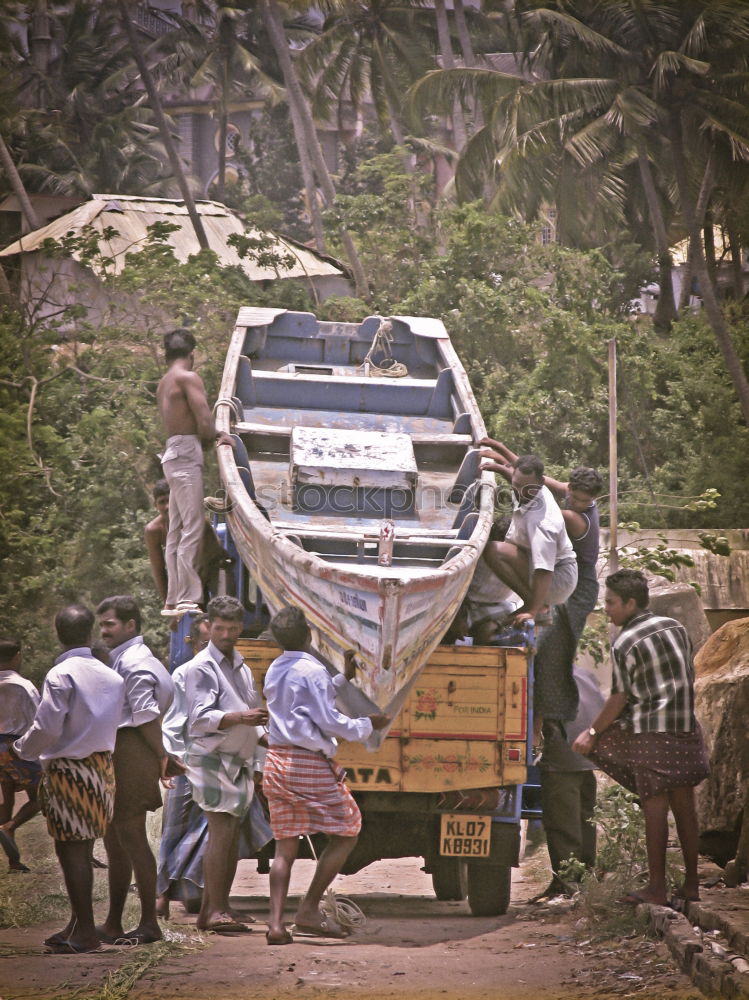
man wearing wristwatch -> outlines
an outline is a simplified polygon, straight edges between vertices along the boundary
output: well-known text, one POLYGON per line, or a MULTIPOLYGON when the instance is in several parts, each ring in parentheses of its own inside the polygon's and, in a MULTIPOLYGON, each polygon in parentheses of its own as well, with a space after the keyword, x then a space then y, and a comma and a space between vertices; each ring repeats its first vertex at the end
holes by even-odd
POLYGON ((620 902, 633 905, 643 902, 665 905, 668 901, 665 871, 669 808, 674 815, 685 866, 684 884, 673 893, 672 901, 699 900, 698 862, 698 831, 693 788, 708 776, 707 757, 701 731, 694 715, 694 676, 690 641, 684 627, 674 619, 653 615, 648 609, 648 584, 642 572, 624 569, 606 578, 605 610, 612 624, 622 628, 612 647, 612 687, 610 696, 588 730, 579 736, 572 749, 589 757, 602 770, 640 797, 644 816, 650 880, 644 890, 628 892, 620 902))
POLYGON ((215 441, 216 445, 232 445, 231 435, 217 432, 202 379, 194 370, 195 337, 188 329, 176 329, 164 335, 165 356, 168 367, 157 388, 157 401, 161 420, 166 436, 166 448, 162 456, 162 468, 170 489, 168 517, 169 523, 165 552, 167 575, 167 592, 163 616, 176 616, 199 609, 203 596, 203 588, 196 566, 204 529, 203 486, 203 448, 215 441))

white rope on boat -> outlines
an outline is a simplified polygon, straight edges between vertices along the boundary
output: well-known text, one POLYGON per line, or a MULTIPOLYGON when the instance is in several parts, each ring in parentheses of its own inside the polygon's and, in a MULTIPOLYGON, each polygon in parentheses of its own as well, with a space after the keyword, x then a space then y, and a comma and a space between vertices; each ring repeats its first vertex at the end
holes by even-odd
POLYGON ((392 355, 391 345, 393 341, 392 324, 391 320, 383 319, 374 335, 370 348, 363 362, 359 367, 364 370, 366 376, 377 376, 395 378, 408 376, 408 369, 406 365, 395 360, 392 355), (378 351, 384 356, 379 364, 374 362, 373 357, 378 351))

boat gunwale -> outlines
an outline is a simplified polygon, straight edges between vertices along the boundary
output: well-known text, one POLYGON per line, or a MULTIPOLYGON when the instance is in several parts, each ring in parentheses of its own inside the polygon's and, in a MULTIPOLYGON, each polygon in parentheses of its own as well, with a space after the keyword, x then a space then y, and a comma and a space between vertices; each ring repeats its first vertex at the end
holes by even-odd
MULTIPOLYGON (((336 581, 365 590, 381 593, 395 585, 404 590, 422 590, 428 582, 465 572, 467 589, 470 581, 469 572, 486 545, 493 520, 494 509, 493 500, 496 476, 485 470, 474 480, 479 486, 478 522, 468 542, 446 563, 408 579, 408 566, 396 568, 391 576, 383 577, 357 571, 355 565, 339 566, 324 560, 315 553, 302 549, 286 535, 287 529, 280 529, 267 519, 247 491, 240 477, 233 450, 227 445, 218 446, 218 463, 222 483, 227 492, 231 510, 230 519, 241 521, 251 530, 258 533, 277 553, 277 557, 292 561, 297 568, 307 573, 314 572, 323 579, 336 581)), ((252 312, 258 319, 257 324, 235 325, 227 351, 219 398, 215 406, 217 432, 233 433, 231 422, 238 370, 247 329, 251 326, 270 325, 275 318, 288 310, 268 309, 266 322, 260 321, 265 310, 257 309, 252 312)), ((465 403, 473 426, 479 438, 487 433, 466 373, 445 331, 445 337, 426 334, 437 341, 438 349, 447 367, 452 369, 456 392, 465 403)), ((392 317, 407 321, 414 337, 420 335, 413 330, 414 317, 392 317)))

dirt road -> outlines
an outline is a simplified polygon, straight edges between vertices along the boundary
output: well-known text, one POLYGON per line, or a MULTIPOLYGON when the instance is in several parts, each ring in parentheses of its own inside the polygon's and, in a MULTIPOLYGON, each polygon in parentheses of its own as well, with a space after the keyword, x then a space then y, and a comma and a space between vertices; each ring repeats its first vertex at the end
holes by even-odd
MULTIPOLYGON (((335 891, 353 898, 365 914, 367 923, 345 942, 298 938, 293 945, 272 949, 265 944, 264 921, 267 916, 267 877, 256 875, 253 862, 241 862, 233 893, 238 908, 258 919, 254 934, 238 937, 194 936, 193 923, 178 904, 173 905, 173 919, 164 925, 168 936, 188 948, 154 946, 133 949, 111 948, 95 955, 75 957, 43 956, 40 942, 54 927, 0 931, 0 996, 6 1000, 74 1000, 178 1000, 317 1000, 321 998, 380 1000, 393 997, 444 1000, 579 1000, 634 997, 644 1000, 686 1000, 700 996, 686 978, 674 971, 662 945, 637 937, 606 943, 595 940, 595 929, 581 924, 579 913, 521 904, 542 886, 531 862, 515 874, 512 906, 506 917, 472 918, 465 903, 443 903, 433 897, 430 878, 420 871, 417 859, 375 864, 358 875, 340 879, 335 891)), ((293 874, 292 894, 301 892, 309 878, 311 862, 299 862, 293 874)))

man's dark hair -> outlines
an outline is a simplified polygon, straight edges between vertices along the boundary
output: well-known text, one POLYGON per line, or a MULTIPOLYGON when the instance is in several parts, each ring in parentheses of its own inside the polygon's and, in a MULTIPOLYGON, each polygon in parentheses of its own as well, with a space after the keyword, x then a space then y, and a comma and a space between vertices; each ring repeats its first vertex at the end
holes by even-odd
POLYGON ((0 663, 10 663, 21 650, 21 642, 13 638, 2 638, 0 641, 0 663))
POLYGON ((188 358, 193 352, 196 345, 196 341, 194 335, 188 330, 184 328, 178 328, 165 334, 163 340, 166 361, 169 363, 179 358, 188 358))
POLYGON ((599 496, 603 488, 603 481, 601 476, 595 469, 581 466, 572 470, 569 475, 568 486, 570 490, 578 490, 588 494, 593 497, 599 496))
POLYGON ((200 635, 200 626, 210 620, 208 614, 204 613, 198 613, 193 616, 190 626, 189 634, 190 644, 194 653, 197 652, 197 646, 200 635))
POLYGON ((607 577, 605 583, 606 587, 621 598, 624 603, 633 598, 639 608, 647 608, 649 601, 649 590, 647 581, 642 571, 629 569, 621 569, 607 577))
POLYGON ((244 607, 237 598, 226 595, 221 595, 211 599, 207 606, 206 610, 209 622, 217 618, 236 621, 244 621, 244 607))
POLYGON ((544 466, 542 460, 536 455, 529 454, 520 456, 514 462, 514 468, 524 475, 532 475, 538 482, 542 483, 544 475, 544 466))
POLYGON ((307 643, 310 633, 309 626, 302 610, 294 605, 282 609, 272 619, 270 623, 270 629, 278 645, 285 650, 302 650, 307 643))
POLYGON ((132 596, 126 595, 116 595, 103 599, 96 609, 96 614, 100 615, 110 610, 113 610, 117 619, 123 623, 134 620, 136 628, 136 633, 140 633, 141 629, 141 613, 138 604, 132 596))
POLYGON ((170 495, 170 488, 166 479, 160 479, 153 485, 152 494, 154 501, 158 500, 161 497, 170 495))
POLYGON ((85 606, 78 604, 74 604, 61 609, 55 617, 55 627, 59 641, 68 648, 79 646, 89 646, 95 620, 93 612, 85 606))

